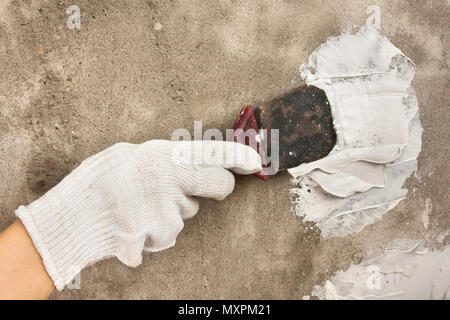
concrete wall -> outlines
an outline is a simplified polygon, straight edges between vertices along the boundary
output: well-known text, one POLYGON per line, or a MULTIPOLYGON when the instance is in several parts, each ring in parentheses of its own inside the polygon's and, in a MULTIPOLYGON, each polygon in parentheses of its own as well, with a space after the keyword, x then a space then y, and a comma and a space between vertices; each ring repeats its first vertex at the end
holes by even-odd
POLYGON ((339 34, 349 26, 366 24, 368 5, 380 5, 382 31, 417 64, 414 85, 420 104, 424 146, 419 161, 419 179, 411 178, 406 182, 410 187, 409 198, 379 221, 356 235, 341 239, 323 240, 314 225, 304 223, 290 212, 289 177, 285 172, 265 183, 252 177, 237 177, 235 193, 221 203, 202 199, 199 214, 186 223, 175 247, 157 254, 145 254, 143 264, 135 269, 128 268, 113 258, 85 269, 81 276, 81 289, 56 292, 52 297, 57 299, 72 298, 280 298, 297 299, 310 294, 313 284, 321 284, 339 270, 380 252, 385 244, 396 238, 428 238, 450 227, 448 187, 449 175, 449 63, 450 29, 448 19, 450 8, 448 1, 286 1, 276 0, 254 1, 155 1, 133 0, 16 1, 1 0, 0 8, 0 231, 14 221, 14 211, 19 205, 31 202, 57 183, 85 158, 117 142, 141 143, 149 139, 169 139, 173 130, 183 127, 193 131, 193 120, 202 120, 205 128, 230 129, 241 108, 248 104, 257 105, 300 84, 297 70, 313 50, 330 36, 339 34), (82 21, 80 30, 68 30, 65 9, 72 3, 81 7, 82 21), (430 214, 430 225, 426 231, 423 222, 423 214, 430 214), (161 30, 155 30, 155 23, 162 24, 161 30))

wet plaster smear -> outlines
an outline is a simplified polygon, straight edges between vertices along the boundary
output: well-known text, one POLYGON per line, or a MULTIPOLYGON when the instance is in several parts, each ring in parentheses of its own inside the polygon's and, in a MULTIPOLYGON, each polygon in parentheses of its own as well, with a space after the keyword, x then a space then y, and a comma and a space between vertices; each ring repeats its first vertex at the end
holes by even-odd
POLYGON ((314 162, 303 164, 288 171, 293 176, 291 192, 294 203, 295 213, 308 221, 315 222, 320 229, 323 237, 343 237, 362 230, 365 226, 381 219, 384 214, 406 198, 407 190, 402 188, 405 180, 417 170, 417 157, 420 153, 422 129, 419 118, 417 98, 411 84, 415 71, 415 64, 374 28, 364 27, 355 33, 345 33, 340 36, 331 38, 312 53, 307 64, 302 65, 300 69, 301 76, 307 84, 317 86, 325 91, 330 102, 337 139, 336 145, 327 157, 314 162))
MULTIPOLYGON (((325 91, 330 102, 337 139, 336 146, 326 158, 288 170, 293 177, 291 192, 295 213, 306 221, 315 222, 324 238, 343 237, 359 232, 366 226, 382 219, 383 215, 407 197, 408 190, 403 186, 407 178, 417 171, 417 158, 421 150, 422 129, 419 118, 419 108, 416 96, 411 84, 415 73, 415 64, 384 36, 371 27, 364 27, 353 33, 349 32, 331 38, 312 53, 307 64, 301 65, 300 74, 307 84, 317 86, 325 91)), ((316 286, 312 295, 324 299, 450 299, 450 245, 433 251, 422 247, 420 242, 409 240, 396 240, 387 247, 384 254, 338 273, 322 286, 316 286)))
POLYGON ((315 286, 312 295, 323 299, 332 300, 355 299, 423 299, 450 300, 450 245, 438 250, 430 250, 422 246, 422 241, 412 240, 395 240, 388 245, 384 254, 363 262, 358 265, 351 265, 348 270, 339 272, 322 286, 315 286))

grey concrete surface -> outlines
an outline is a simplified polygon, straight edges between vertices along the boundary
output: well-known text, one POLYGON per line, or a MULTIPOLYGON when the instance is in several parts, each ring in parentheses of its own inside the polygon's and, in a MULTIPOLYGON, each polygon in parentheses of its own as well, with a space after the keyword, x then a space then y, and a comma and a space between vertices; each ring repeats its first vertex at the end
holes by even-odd
POLYGON ((82 0, 60 1, 30 0, 1 0, 0 6, 0 231, 14 221, 14 211, 19 205, 29 203, 50 189, 85 158, 117 142, 123 141, 137 143, 156 138, 169 139, 173 130, 182 127, 193 131, 193 120, 202 120, 205 128, 230 128, 241 108, 247 104, 256 105, 291 89, 299 82, 297 70, 315 48, 329 38, 352 26, 366 24, 368 5, 380 5, 382 31, 417 64, 414 86, 420 103, 420 113, 424 134, 418 176, 407 180, 410 191, 408 198, 378 222, 358 234, 341 239, 322 240, 318 229, 293 215, 288 191, 290 179, 285 172, 265 183, 252 177, 237 177, 235 193, 222 202, 203 200, 197 216, 187 222, 174 248, 155 254, 145 254, 142 265, 134 269, 128 268, 113 258, 84 269, 81 275, 81 289, 55 292, 51 298, 95 299, 116 298, 124 299, 207 298, 237 299, 242 298, 276 298, 297 299, 310 294, 313 285, 322 283, 336 272, 380 252, 385 244, 396 238, 424 238, 431 242, 436 234, 450 228, 449 207, 449 125, 450 2, 445 0, 427 1, 297 1, 291 0, 237 1, 206 1, 82 0), (81 30, 68 30, 65 9, 72 3, 81 7, 82 21, 81 30), (430 227, 425 230, 422 217, 429 213, 430 227), (156 22, 162 25, 161 30, 155 30, 156 22))

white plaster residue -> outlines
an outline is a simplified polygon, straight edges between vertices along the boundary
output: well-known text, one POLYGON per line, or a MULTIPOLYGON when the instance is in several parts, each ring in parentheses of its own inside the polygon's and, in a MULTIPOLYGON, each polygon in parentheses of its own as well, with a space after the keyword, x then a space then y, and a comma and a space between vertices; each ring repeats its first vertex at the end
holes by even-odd
POLYGON ((295 178, 291 181, 295 186, 290 190, 293 196, 296 214, 318 224, 324 237, 342 237, 361 230, 365 226, 381 219, 384 214, 406 198, 407 190, 402 188, 407 178, 417 170, 417 157, 420 153, 422 129, 418 114, 418 102, 411 84, 415 71, 415 66, 402 52, 376 30, 369 27, 363 27, 355 34, 347 33, 330 39, 312 53, 308 63, 300 68, 301 75, 308 85, 314 85, 324 90, 330 102, 337 139, 336 145, 327 157, 287 170, 295 178))
POLYGON ((348 270, 339 272, 323 286, 314 286, 313 295, 323 299, 440 299, 450 299, 450 245, 442 249, 432 251, 422 247, 422 241, 410 240, 396 240, 387 247, 384 254, 357 265, 351 265, 348 270))
POLYGON ((445 244, 443 243, 447 240, 450 244, 450 229, 447 230, 439 234, 436 239, 439 244, 445 244))

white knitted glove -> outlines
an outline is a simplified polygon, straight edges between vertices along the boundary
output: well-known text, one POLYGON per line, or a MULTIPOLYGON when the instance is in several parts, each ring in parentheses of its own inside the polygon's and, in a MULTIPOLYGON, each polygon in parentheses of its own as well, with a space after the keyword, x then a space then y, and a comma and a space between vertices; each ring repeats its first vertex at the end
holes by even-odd
POLYGON ((42 258, 43 262, 57 289, 61 290, 86 266, 106 258, 115 256, 126 265, 134 267, 142 262, 142 250, 157 252, 175 245, 177 235, 183 228, 183 219, 194 216, 198 210, 198 196, 222 200, 234 190, 234 175, 225 169, 230 169, 238 173, 250 174, 261 170, 260 156, 252 149, 242 144, 232 142, 212 141, 186 141, 182 142, 154 140, 139 145, 119 143, 87 159, 56 186, 39 199, 27 206, 21 206, 16 210, 16 214, 24 224, 42 258))

